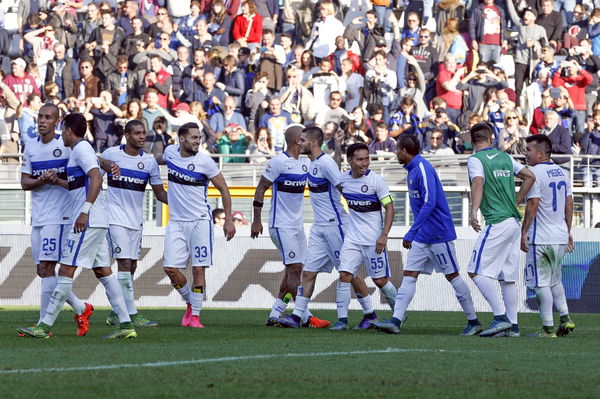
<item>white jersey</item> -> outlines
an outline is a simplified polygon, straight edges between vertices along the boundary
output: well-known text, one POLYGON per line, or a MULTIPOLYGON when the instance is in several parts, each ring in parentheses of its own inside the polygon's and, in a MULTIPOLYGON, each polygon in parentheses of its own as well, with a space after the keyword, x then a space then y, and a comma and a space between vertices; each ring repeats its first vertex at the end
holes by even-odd
POLYGON ((528 233, 528 242, 534 244, 568 244, 568 230, 565 218, 565 208, 567 197, 572 195, 570 180, 567 173, 559 166, 551 162, 544 162, 536 165, 529 169, 536 175, 536 180, 526 198, 540 198, 537 214, 532 224, 528 233))
POLYGON ((340 184, 341 174, 336 163, 331 156, 323 152, 315 160, 310 163, 308 178, 308 184, 311 202, 314 214, 314 224, 319 225, 335 224, 340 225, 347 223, 347 214, 341 202, 341 195, 336 186, 340 184))
POLYGON ((271 202, 271 206, 269 218, 269 226, 278 228, 287 227, 303 227, 303 207, 304 191, 308 174, 308 168, 310 161, 307 159, 297 159, 291 156, 286 152, 282 152, 269 161, 263 174, 266 179, 273 183, 272 190, 273 196, 271 202))
POLYGON ((144 195, 147 184, 156 185, 162 184, 158 164, 152 155, 141 151, 135 156, 128 155, 125 151, 125 145, 108 148, 101 157, 114 162, 120 166, 120 178, 115 178, 112 174, 108 173, 108 187, 106 201, 109 223, 133 229, 141 229, 143 224, 142 212, 144 195))
MULTIPOLYGON (((37 178, 47 171, 54 170, 60 179, 67 180, 67 166, 71 152, 70 148, 65 146, 60 135, 56 135, 47 145, 42 142, 40 137, 27 143, 23 155, 22 173, 30 174, 33 178, 37 178)), ((71 216, 72 209, 68 190, 57 185, 46 184, 32 190, 32 226, 44 226, 54 224, 72 224, 71 216)))
MULTIPOLYGON (((84 140, 80 140, 72 149, 67 168, 67 176, 72 209, 72 223, 74 223, 81 212, 83 206, 86 201, 89 183, 89 178, 87 174, 91 169, 98 168, 100 170, 98 159, 90 143, 84 140)), ((89 213, 88 227, 108 228, 108 222, 106 214, 105 202, 101 189, 99 194, 92 206, 89 213)))
POLYGON ((346 235, 344 241, 348 241, 356 244, 367 245, 375 245, 375 242, 383 230, 383 217, 381 200, 390 195, 389 189, 382 177, 368 169, 365 174, 359 178, 353 178, 351 171, 344 173, 340 183, 342 186, 342 194, 346 200, 349 208, 350 220, 349 226, 346 230, 346 235))
POLYGON ((170 145, 165 150, 163 156, 168 168, 168 196, 170 219, 178 221, 193 221, 212 218, 207 195, 209 180, 221 173, 214 161, 206 154, 199 152, 193 156, 184 158, 180 155, 180 145, 170 145))

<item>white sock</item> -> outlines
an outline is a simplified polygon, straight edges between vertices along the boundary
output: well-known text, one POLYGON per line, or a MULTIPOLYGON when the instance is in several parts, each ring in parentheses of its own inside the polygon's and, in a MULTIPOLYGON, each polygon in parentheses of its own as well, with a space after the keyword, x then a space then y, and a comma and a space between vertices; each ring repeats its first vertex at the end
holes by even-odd
POLYGON ((297 295, 295 301, 295 305, 294 309, 293 314, 301 318, 304 318, 305 313, 308 313, 308 305, 310 301, 310 298, 302 296, 297 295))
POLYGON ((338 282, 336 293, 336 303, 337 309, 338 319, 346 318, 347 320, 348 314, 348 308, 351 297, 351 283, 338 282))
POLYGON ((183 299, 186 303, 191 303, 191 290, 188 284, 186 283, 183 287, 179 288, 178 288, 175 286, 176 289, 180 294, 183 299))
POLYGON ((475 311, 473 302, 471 294, 469 288, 464 280, 460 275, 451 280, 450 282, 455 291, 456 297, 460 304, 468 320, 473 320, 477 318, 475 311))
POLYGON ((282 299, 278 298, 277 297, 272 307, 272 309, 270 313, 269 318, 279 318, 281 315, 285 310, 287 306, 287 305, 282 299))
POLYGON ((84 312, 85 308, 85 303, 71 291, 70 295, 68 297, 66 302, 71 306, 76 314, 80 315, 84 312))
POLYGON ((396 294, 396 289, 393 284, 389 281, 381 288, 380 289, 384 296, 391 309, 394 310, 395 306, 396 294))
POLYGON ((307 323, 309 318, 313 316, 309 309, 307 308, 305 312, 303 314, 301 318, 303 324, 307 323))
POLYGON ((536 294, 538 301, 539 311, 543 326, 551 327, 554 325, 553 320, 553 300, 552 289, 549 287, 540 287, 535 289, 536 294))
POLYGON ((417 278, 410 276, 403 276, 402 282, 400 287, 397 291, 393 317, 399 320, 403 320, 407 309, 414 296, 416 290, 416 286, 417 278))
POLYGON ((509 320, 512 324, 518 324, 518 293, 517 286, 515 282, 511 282, 501 281, 500 284, 502 292, 506 315, 509 320))
POLYGON ((40 321, 41 322, 44 317, 53 292, 57 284, 56 276, 40 278, 41 283, 40 306, 40 315, 38 325, 40 321))
POLYGON ((489 304, 491 308, 493 315, 496 316, 505 315, 504 305, 499 295, 498 295, 495 280, 489 277, 481 275, 478 275, 473 278, 473 281, 476 285, 481 293, 489 304))
POLYGON ((193 317, 194 316, 199 316, 202 308, 203 298, 204 300, 204 294, 200 288, 196 288, 192 289, 190 294, 191 302, 190 300, 192 312, 193 317))
POLYGON ((106 295, 113 310, 118 316, 120 323, 130 322, 131 320, 124 301, 123 294, 121 287, 115 275, 113 274, 105 277, 102 277, 98 280, 104 285, 105 289, 106 295))
POLYGON ((362 308, 363 312, 363 314, 370 314, 374 312, 371 295, 368 295, 364 297, 360 297, 357 293, 357 297, 358 301, 362 308))
POLYGON ((42 322, 52 327, 72 289, 73 279, 69 277, 61 276, 56 276, 56 286, 52 294, 42 321, 42 322))
POLYGON ((129 314, 133 315, 137 313, 134 297, 132 275, 128 270, 124 272, 118 272, 117 274, 118 280, 122 290, 124 301, 126 305, 129 314))
POLYGON ((554 300, 554 304, 558 311, 560 316, 568 315, 569 313, 566 297, 563 284, 561 282, 556 285, 552 286, 551 289, 554 300))

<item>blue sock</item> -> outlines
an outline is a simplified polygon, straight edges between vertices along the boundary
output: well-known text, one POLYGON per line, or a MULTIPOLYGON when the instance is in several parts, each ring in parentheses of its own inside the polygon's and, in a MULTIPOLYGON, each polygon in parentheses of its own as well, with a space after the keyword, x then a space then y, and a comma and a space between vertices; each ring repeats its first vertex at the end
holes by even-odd
POLYGON ((514 332, 518 333, 519 332, 519 328, 518 324, 512 324, 511 330, 514 332))
POLYGON ((394 317, 393 316, 390 320, 392 323, 398 327, 400 327, 402 322, 398 319, 394 317))
POLYGON ((496 315, 494 316, 494 320, 503 321, 509 321, 506 315, 507 314, 504 314, 500 315, 496 315))
POLYGON ((474 326, 476 326, 481 325, 481 324, 477 318, 470 320, 468 320, 468 324, 474 326))
POLYGON ((346 317, 341 317, 343 318, 339 318, 339 321, 347 324, 348 322, 348 318, 346 317))

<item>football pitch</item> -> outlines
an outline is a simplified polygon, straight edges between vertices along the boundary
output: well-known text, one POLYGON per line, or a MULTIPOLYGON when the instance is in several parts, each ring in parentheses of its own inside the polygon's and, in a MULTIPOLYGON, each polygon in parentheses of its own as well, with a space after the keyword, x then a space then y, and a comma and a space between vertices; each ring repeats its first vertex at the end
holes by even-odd
MULTIPOLYGON (((181 328, 179 324, 183 310, 145 309, 142 313, 161 323, 158 328, 138 329, 138 340, 106 340, 99 338, 113 328, 104 324, 109 309, 96 310, 91 320, 90 331, 86 337, 76 337, 71 312, 62 312, 51 339, 18 338, 15 328, 36 321, 37 310, 0 309, 0 397, 5 398, 126 398, 190 398, 194 397, 251 398, 263 397, 284 398, 356 398, 360 397, 481 398, 600 397, 600 314, 572 314, 577 327, 568 337, 552 339, 460 337, 465 315, 457 312, 410 312, 401 335, 387 335, 371 330, 334 332, 327 330, 302 329, 296 330, 264 327, 268 310, 224 310, 204 309, 202 320, 206 329, 181 328)), ((522 335, 533 332, 540 324, 538 314, 520 314, 522 335)), ((335 311, 314 311, 318 317, 336 320, 335 311)), ((360 312, 351 310, 350 319, 352 326, 359 322, 360 312)), ((483 324, 490 321, 491 314, 480 314, 483 324)), ((379 315, 389 317, 389 311, 379 315)))

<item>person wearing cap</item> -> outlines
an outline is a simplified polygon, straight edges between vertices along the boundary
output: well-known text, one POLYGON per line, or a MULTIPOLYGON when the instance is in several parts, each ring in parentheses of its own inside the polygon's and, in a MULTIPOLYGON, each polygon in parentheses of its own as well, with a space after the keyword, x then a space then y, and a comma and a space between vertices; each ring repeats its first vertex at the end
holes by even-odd
POLYGON ((241 126, 243 130, 247 129, 245 121, 243 115, 236 111, 236 103, 235 98, 231 96, 227 96, 223 102, 223 110, 213 114, 210 118, 209 123, 214 132, 223 132, 227 126, 231 124, 235 124, 241 126))
MULTIPOLYGON (((253 140, 252 134, 248 132, 241 126, 235 123, 229 123, 223 131, 215 133, 219 138, 216 144, 220 154, 246 154, 248 148, 253 140)), ((239 157, 224 157, 222 162, 229 163, 243 163, 247 162, 247 158, 239 157)))
MULTIPOLYGON (((546 31, 542 26, 536 25, 537 11, 532 7, 525 8, 522 12, 522 18, 519 17, 512 1, 507 1, 509 15, 513 23, 518 29, 518 41, 514 59, 515 61, 515 90, 519 95, 523 92, 524 84, 529 81, 531 65, 539 56, 542 47, 548 43, 546 31)), ((516 103, 520 104, 520 95, 516 103)))
POLYGON ((250 224, 249 223, 246 217, 243 212, 239 211, 236 211, 232 213, 232 219, 234 223, 236 228, 246 225, 250 224))
POLYGON ((165 108, 159 107, 158 106, 158 110, 171 126, 173 130, 177 130, 180 127, 187 123, 195 123, 199 126, 201 131, 203 130, 201 123, 196 116, 191 113, 191 109, 189 105, 184 102, 180 102, 172 108, 175 117, 170 114, 165 108))
POLYGON ((20 101, 25 104, 27 96, 34 93, 41 97, 40 90, 34 78, 29 73, 25 72, 27 65, 25 61, 21 58, 18 58, 11 61, 11 73, 6 76, 3 81, 11 90, 20 101))

